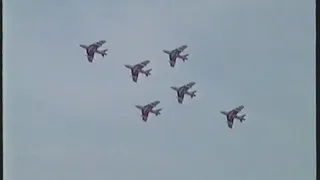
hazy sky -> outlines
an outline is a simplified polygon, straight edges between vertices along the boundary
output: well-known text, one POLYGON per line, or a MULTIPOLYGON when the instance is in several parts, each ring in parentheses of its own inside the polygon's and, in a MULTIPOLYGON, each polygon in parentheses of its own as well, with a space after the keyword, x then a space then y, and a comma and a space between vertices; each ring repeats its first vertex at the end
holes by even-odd
POLYGON ((315 180, 315 6, 315 2, 310 0, 202 0, 192 1, 172 0, 153 1, 139 0, 135 1, 123 0, 54 0, 5 0, 4 6, 4 180, 186 180, 315 180), (85 51, 78 44, 89 44, 102 39, 107 41, 103 47, 109 49, 107 57, 96 56, 94 63, 90 64, 85 57, 85 51), (151 60, 152 76, 140 76, 137 84, 132 82, 129 71, 123 64, 134 64, 146 59, 151 60), (169 87, 182 85, 191 81, 196 81, 197 98, 191 100, 187 95, 182 106, 176 102, 176 93, 169 87), (168 57, 162 50, 170 50, 184 44, 188 45, 189 60, 184 63, 178 59, 175 69, 169 66, 168 57), (245 105, 243 113, 247 114, 247 120, 243 123, 236 121, 232 130, 227 127, 226 119, 219 111, 230 110, 239 105, 245 105), (140 112, 134 105, 144 105, 154 100, 161 100, 159 108, 163 108, 161 116, 150 115, 147 124, 141 120, 140 112))

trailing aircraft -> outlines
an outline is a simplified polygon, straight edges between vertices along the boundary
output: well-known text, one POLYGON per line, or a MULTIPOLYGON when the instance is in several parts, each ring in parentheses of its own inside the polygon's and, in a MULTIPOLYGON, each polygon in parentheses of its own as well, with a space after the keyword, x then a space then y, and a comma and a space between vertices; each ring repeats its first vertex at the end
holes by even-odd
POLYGON ((148 60, 146 60, 142 62, 135 65, 125 65, 125 67, 129 68, 131 71, 132 80, 135 82, 137 82, 139 73, 145 74, 147 76, 151 75, 150 71, 153 69, 144 70, 142 69, 146 66, 151 62, 148 60))
POLYGON ((239 106, 235 108, 228 112, 222 111, 220 112, 225 115, 226 115, 227 119, 228 127, 232 129, 234 121, 234 119, 236 119, 240 120, 241 123, 246 120, 245 119, 244 117, 246 116, 245 114, 243 115, 238 116, 237 114, 245 107, 242 105, 240 106, 239 106))
POLYGON ((144 106, 138 105, 134 106, 137 108, 141 110, 142 116, 141 114, 142 120, 146 122, 148 119, 149 112, 150 113, 152 113, 156 115, 156 116, 160 115, 160 112, 162 109, 153 110, 153 108, 157 106, 160 102, 161 101, 156 101, 152 102, 144 106))
POLYGON ((108 54, 105 52, 109 50, 108 49, 100 50, 97 49, 102 46, 102 45, 107 42, 105 40, 101 40, 99 41, 89 45, 84 45, 80 44, 80 47, 84 48, 85 50, 86 48, 86 55, 89 62, 93 62, 95 52, 96 53, 97 53, 103 56, 101 57, 103 57, 108 54))
POLYGON ((183 103, 184 95, 186 94, 190 96, 192 98, 196 96, 196 94, 194 94, 198 91, 194 91, 190 92, 188 90, 192 88, 196 83, 195 82, 191 82, 189 83, 184 85, 180 87, 171 87, 171 89, 175 90, 177 93, 177 98, 179 103, 181 104, 183 103))
POLYGON ((169 55, 169 58, 170 66, 173 67, 175 66, 176 60, 178 58, 183 60, 183 61, 188 60, 187 56, 190 54, 180 55, 188 46, 187 45, 183 45, 175 49, 170 51, 168 50, 163 50, 163 52, 169 55))

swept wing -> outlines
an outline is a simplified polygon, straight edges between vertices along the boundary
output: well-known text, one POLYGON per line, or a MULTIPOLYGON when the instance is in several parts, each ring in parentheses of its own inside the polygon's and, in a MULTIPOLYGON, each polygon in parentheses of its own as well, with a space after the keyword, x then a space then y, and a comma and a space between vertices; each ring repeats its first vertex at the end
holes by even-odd
POLYGON ((92 44, 92 45, 97 47, 97 48, 102 46, 105 42, 106 44, 106 41, 105 40, 101 40, 99 41, 98 41, 92 44))
POLYGON ((148 104, 148 105, 152 107, 158 106, 157 105, 161 102, 159 101, 155 101, 148 104))
POLYGON ((239 106, 230 111, 231 112, 235 114, 237 114, 245 107, 241 105, 242 106, 239 106))
POLYGON ((185 50, 188 46, 187 45, 183 45, 177 48, 177 50, 181 52, 185 50))

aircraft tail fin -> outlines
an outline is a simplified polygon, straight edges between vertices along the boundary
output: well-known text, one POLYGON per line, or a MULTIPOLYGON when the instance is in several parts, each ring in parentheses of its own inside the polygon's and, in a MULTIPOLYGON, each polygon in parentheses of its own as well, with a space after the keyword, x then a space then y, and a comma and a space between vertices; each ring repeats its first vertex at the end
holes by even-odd
POLYGON ((103 50, 101 52, 102 57, 103 57, 108 54, 105 52, 109 50, 107 49, 103 50))
POLYGON ((247 116, 245 114, 240 116, 239 117, 240 122, 246 121, 245 120, 245 118, 243 117, 247 116))
POLYGON ((183 61, 188 60, 187 56, 189 56, 189 54, 184 54, 186 55, 181 55, 183 61))
POLYGON ((196 94, 194 94, 198 91, 194 91, 190 92, 191 96, 190 94, 191 98, 196 97, 196 94))
POLYGON ((154 110, 155 112, 156 117, 157 116, 161 114, 160 111, 163 109, 156 109, 158 110, 154 110))
POLYGON ((153 70, 151 69, 147 69, 149 70, 145 70, 145 75, 148 76, 152 74, 150 72, 153 70))

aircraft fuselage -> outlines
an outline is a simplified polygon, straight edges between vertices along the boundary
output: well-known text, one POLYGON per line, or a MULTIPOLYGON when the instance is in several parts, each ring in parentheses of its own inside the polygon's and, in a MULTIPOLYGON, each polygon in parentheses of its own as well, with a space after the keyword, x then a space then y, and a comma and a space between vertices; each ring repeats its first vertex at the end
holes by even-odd
POLYGON ((182 51, 180 51, 176 49, 172 51, 169 56, 170 61, 175 61, 181 52, 182 51))
POLYGON ((236 111, 232 111, 228 113, 227 116, 227 120, 230 121, 234 121, 232 120, 236 117, 237 113, 236 111))
POLYGON ((229 120, 227 121, 228 127, 232 129, 233 123, 233 121, 231 120, 229 120))
POLYGON ((181 96, 186 93, 186 91, 189 89, 184 86, 182 87, 180 87, 178 91, 179 96, 181 96))
POLYGON ((144 107, 142 111, 142 115, 144 116, 148 115, 148 114, 152 109, 154 107, 150 106, 145 106, 147 107, 144 107))
POLYGON ((135 74, 140 72, 140 70, 144 67, 139 64, 137 65, 135 65, 132 69, 132 73, 135 74))
POLYGON ((91 54, 95 52, 97 50, 97 46, 95 45, 91 45, 86 49, 87 53, 87 54, 91 54))

